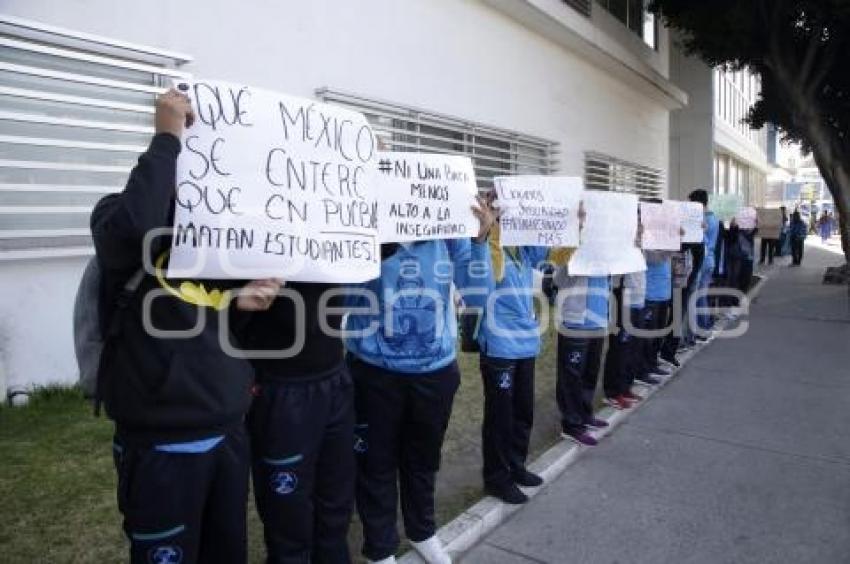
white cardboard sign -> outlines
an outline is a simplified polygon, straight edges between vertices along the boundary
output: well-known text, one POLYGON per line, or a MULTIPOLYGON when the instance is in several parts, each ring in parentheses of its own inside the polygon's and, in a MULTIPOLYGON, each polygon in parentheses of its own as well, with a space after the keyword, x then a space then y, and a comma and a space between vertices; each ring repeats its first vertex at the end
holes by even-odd
POLYGON ((376 184, 379 203, 378 210, 380 236, 381 242, 402 242, 475 237, 478 231, 479 222, 472 211, 477 191, 474 169, 470 158, 453 155, 404 152, 381 152, 377 154, 377 171, 376 184))
POLYGON ((757 212, 755 207, 741 207, 735 217, 735 221, 739 228, 747 230, 756 228, 757 222, 757 212))
POLYGON ((682 243, 702 243, 704 240, 704 231, 703 227, 704 219, 704 206, 698 202, 679 202, 680 208, 680 217, 681 225, 684 231, 682 238, 682 243))
POLYGON ((603 276, 642 271, 646 270, 646 264, 641 250, 635 246, 638 223, 638 197, 632 194, 616 193, 590 190, 583 193, 583 204, 585 215, 584 223, 581 233, 581 243, 569 262, 568 271, 571 276, 603 276))
POLYGON ((494 183, 497 193, 497 204, 501 210, 500 223, 500 241, 503 246, 515 246, 576 247, 579 242, 579 222, 578 211, 583 191, 583 180, 578 177, 528 176, 496 177, 494 183))
POLYGON ((177 162, 174 232, 168 275, 174 277, 254 279, 273 276, 294 281, 359 282, 377 277, 380 273, 377 222, 377 200, 373 183, 376 148, 373 134, 363 114, 346 109, 248 86, 215 81, 197 81, 187 90, 196 116, 195 124, 184 132, 181 152, 177 162))
POLYGON ((681 246, 681 224, 679 203, 671 200, 666 200, 661 203, 640 202, 640 220, 643 227, 642 238, 642 248, 648 250, 665 250, 678 251, 681 246))

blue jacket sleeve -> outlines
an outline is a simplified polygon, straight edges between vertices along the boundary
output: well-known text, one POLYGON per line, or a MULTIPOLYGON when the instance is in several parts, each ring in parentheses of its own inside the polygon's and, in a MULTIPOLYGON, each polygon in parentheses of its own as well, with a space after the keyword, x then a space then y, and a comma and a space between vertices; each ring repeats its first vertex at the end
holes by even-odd
POLYGON ((453 239, 445 241, 449 256, 453 264, 453 277, 455 285, 460 292, 467 306, 483 308, 486 303, 487 295, 494 290, 495 286, 493 278, 489 247, 488 242, 478 243, 470 239, 453 239))

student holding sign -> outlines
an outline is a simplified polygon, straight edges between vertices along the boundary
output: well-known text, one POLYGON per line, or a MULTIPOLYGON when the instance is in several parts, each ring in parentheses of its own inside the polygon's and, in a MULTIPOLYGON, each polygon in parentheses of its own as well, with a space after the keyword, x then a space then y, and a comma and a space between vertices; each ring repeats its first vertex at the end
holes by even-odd
POLYGON ((269 563, 302 562, 350 563, 347 537, 354 501, 355 474, 353 385, 344 362, 342 341, 339 337, 342 299, 340 288, 334 284, 287 282, 283 292, 265 313, 254 314, 244 327, 246 348, 270 356, 253 360, 257 376, 253 392, 255 397, 247 422, 251 438, 253 481, 257 509, 262 521, 269 563), (293 347, 293 354, 284 353, 293 347))
MULTIPOLYGON (((490 238, 494 292, 484 312, 478 336, 480 351, 480 365, 484 389, 483 454, 483 476, 486 492, 510 504, 523 504, 529 499, 517 486, 536 487, 543 483, 542 478, 528 471, 525 466, 533 420, 535 361, 541 346, 538 323, 534 309, 534 270, 540 268, 549 261, 565 264, 571 252, 565 248, 551 248, 536 246, 500 246, 500 228, 496 224, 490 238)), ((573 211, 573 221, 578 222, 578 215, 573 211)))
POLYGON ((114 456, 118 477, 118 505, 124 516, 124 529, 130 541, 130 562, 241 563, 246 561, 245 505, 247 500, 249 455, 243 420, 250 404, 253 375, 249 362, 227 355, 219 345, 219 322, 234 303, 238 309, 253 311, 266 309, 280 286, 275 280, 252 282, 237 300, 230 301, 233 282, 185 280, 178 283, 164 277, 174 211, 176 163, 184 124, 190 125, 194 117, 187 97, 173 90, 158 97, 155 113, 155 135, 132 171, 123 192, 102 198, 92 213, 91 225, 97 260, 102 270, 102 326, 111 329, 101 361, 97 394, 115 423, 114 456), (161 228, 170 236, 155 238, 149 247, 144 243, 146 234, 161 228), (127 292, 128 279, 142 277, 135 291, 127 292), (142 269, 147 260, 157 266, 155 274, 142 269), (149 332, 143 317, 162 333, 149 332), (146 307, 144 297, 153 297, 146 307))
POLYGON ((382 245, 381 277, 362 285, 345 300, 349 309, 346 327, 347 360, 354 382, 357 420, 355 445, 358 465, 356 500, 365 535, 363 553, 371 562, 394 562, 399 543, 396 521, 399 492, 406 534, 413 546, 429 564, 449 564, 450 558, 436 536, 434 492, 442 445, 460 375, 456 360, 456 316, 451 288, 453 280, 460 291, 469 290, 468 305, 480 303, 491 285, 487 237, 496 215, 487 203, 480 199, 474 211, 481 225, 474 241, 467 238, 382 245))
POLYGON ((557 268, 553 279, 559 290, 557 301, 560 309, 559 332, 557 340, 557 357, 556 400, 561 415, 562 437, 586 446, 595 446, 598 442, 588 431, 593 428, 607 427, 606 422, 594 416, 593 403, 609 320, 609 304, 610 280, 608 276, 571 276, 568 266, 557 268))

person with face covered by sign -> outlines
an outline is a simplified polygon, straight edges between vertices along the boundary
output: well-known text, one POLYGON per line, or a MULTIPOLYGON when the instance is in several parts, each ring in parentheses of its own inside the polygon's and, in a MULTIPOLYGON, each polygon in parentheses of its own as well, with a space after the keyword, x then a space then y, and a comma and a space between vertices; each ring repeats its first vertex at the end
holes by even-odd
POLYGON ((187 97, 174 89, 157 98, 155 113, 155 135, 130 174, 124 191, 102 198, 92 211, 91 226, 97 261, 101 271, 100 326, 107 330, 98 376, 96 403, 102 401, 109 417, 115 421, 113 451, 118 477, 118 504, 130 544, 131 563, 241 563, 246 561, 245 507, 247 502, 249 455, 243 420, 250 404, 253 372, 248 361, 226 354, 220 342, 220 322, 235 309, 259 312, 269 306, 281 283, 277 279, 252 282, 234 300, 234 289, 243 283, 212 280, 173 280, 165 278, 175 205, 176 160, 181 150, 180 139, 184 126, 190 126, 195 117, 187 97), (167 235, 145 240, 159 228, 167 235), (142 264, 155 264, 155 272, 148 272, 142 264))
POLYGON ((473 239, 436 240, 382 245, 381 277, 360 286, 346 298, 348 313, 346 329, 347 360, 355 385, 357 473, 356 501, 364 533, 363 553, 370 562, 392 563, 400 542, 396 526, 397 506, 400 498, 405 531, 415 550, 430 564, 445 564, 452 561, 436 536, 434 492, 442 445, 460 376, 456 358, 456 321, 452 283, 463 293, 467 305, 481 305, 490 287, 490 261, 487 238, 496 216, 489 203, 480 197, 473 210, 480 223, 478 235, 473 239))
MULTIPOLYGON (((519 487, 537 487, 543 484, 543 479, 525 468, 533 422, 535 361, 540 352, 541 342, 538 322, 534 307, 534 271, 549 265, 565 265, 574 249, 533 246, 500 246, 500 226, 496 223, 489 238, 494 291, 479 323, 478 340, 485 403, 482 429, 483 479, 487 493, 509 504, 523 504, 529 498, 519 487)), ((497 195, 494 191, 487 195, 492 199, 497 195)))

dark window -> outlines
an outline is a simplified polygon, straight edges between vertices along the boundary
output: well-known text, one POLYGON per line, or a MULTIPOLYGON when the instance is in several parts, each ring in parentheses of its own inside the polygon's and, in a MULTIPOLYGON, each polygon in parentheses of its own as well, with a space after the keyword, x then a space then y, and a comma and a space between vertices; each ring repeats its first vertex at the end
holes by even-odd
POLYGON ((586 16, 590 15, 591 8, 591 4, 592 0, 563 0, 565 4, 570 6, 579 12, 586 16))
POLYGON ((629 29, 634 33, 643 39, 646 44, 653 49, 657 49, 657 24, 655 16, 646 9, 648 2, 645 0, 597 0, 597 3, 619 20, 629 29))

